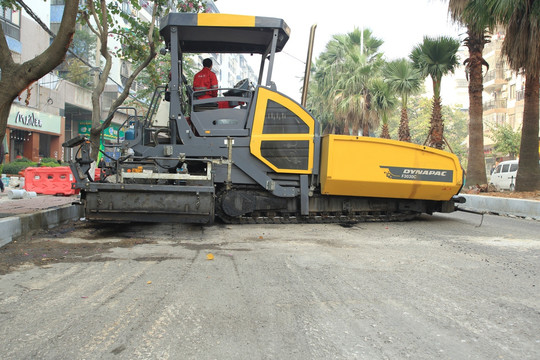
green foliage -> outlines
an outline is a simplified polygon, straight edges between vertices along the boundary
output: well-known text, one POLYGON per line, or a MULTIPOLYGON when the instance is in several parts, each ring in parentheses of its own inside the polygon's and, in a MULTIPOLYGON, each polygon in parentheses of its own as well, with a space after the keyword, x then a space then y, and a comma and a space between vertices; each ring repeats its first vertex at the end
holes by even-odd
MULTIPOLYGON (((17 174, 28 167, 36 167, 39 163, 29 160, 28 158, 22 157, 4 165, 3 173, 8 174, 16 175, 17 174)), ((53 158, 42 158, 39 166, 54 167, 63 166, 62 164, 58 163, 57 159, 53 158)))
POLYGON ((409 105, 409 122, 411 138, 411 142, 422 145, 424 144, 427 138, 430 126, 431 111, 432 103, 430 99, 418 96, 410 98, 409 105))
POLYGON ((37 163, 35 162, 30 161, 27 159, 25 159, 29 161, 18 161, 17 160, 13 162, 4 164, 4 166, 3 173, 8 174, 17 175, 21 171, 27 168, 28 167, 33 167, 37 166, 37 163))
POLYGON ((332 39, 327 44, 325 50, 316 61, 313 79, 315 84, 313 87, 315 96, 310 100, 309 105, 316 115, 328 127, 330 132, 349 134, 351 128, 355 134, 360 127, 369 125, 373 132, 378 125, 379 121, 377 114, 371 107, 370 85, 373 80, 380 77, 380 70, 384 63, 382 56, 378 49, 382 45, 383 41, 375 37, 369 29, 360 30, 355 28, 351 33, 334 35, 332 39))
MULTIPOLYGON (((137 11, 142 10, 138 0, 129 0, 129 7, 126 1, 123 5, 114 3, 108 4, 108 11, 117 16, 108 18, 111 27, 109 32, 111 37, 119 41, 120 45, 110 49, 116 57, 123 59, 131 64, 132 69, 136 68, 143 63, 150 50, 147 37, 151 23, 142 21, 121 10, 127 7, 137 11)), ((157 54, 147 67, 142 70, 136 81, 138 85, 136 99, 126 99, 126 105, 133 106, 145 110, 141 107, 150 101, 157 86, 165 85, 168 81, 168 77, 170 70, 170 54, 163 55, 157 54)), ((168 0, 154 0, 142 4, 150 12, 155 11, 158 19, 171 11, 199 13, 207 11, 207 0, 186 0, 177 2, 176 8, 171 8, 168 0)), ((183 67, 186 78, 191 79, 195 73, 193 60, 185 56, 183 67)), ((153 36, 156 48, 160 47, 161 40, 157 26, 154 30, 153 36)))
POLYGON ((504 124, 500 125, 488 125, 489 132, 488 137, 494 141, 494 149, 498 152, 504 155, 508 155, 514 159, 519 152, 521 140, 521 130, 515 131, 513 129, 509 124, 504 124))
POLYGON ((384 77, 391 87, 401 98, 402 106, 407 108, 408 97, 418 93, 422 89, 423 79, 418 69, 414 68, 413 63, 403 58, 391 62, 386 65, 383 71, 384 77))
POLYGON ((422 43, 413 48, 410 57, 413 62, 415 67, 419 70, 424 77, 431 76, 434 88, 434 97, 440 97, 440 83, 443 76, 449 73, 454 73, 454 69, 459 63, 457 55, 457 51, 460 44, 459 40, 444 36, 433 38, 425 36, 422 43))
POLYGON ((66 55, 66 59, 63 64, 58 67, 60 77, 80 86, 89 89, 93 84, 93 80, 94 74, 89 66, 79 59, 80 58, 87 62, 93 63, 95 57, 96 45, 97 41, 95 36, 91 33, 87 27, 79 27, 75 33, 70 48, 75 55, 68 52, 66 55))
MULTIPOLYGON (((80 27, 75 33, 70 48, 76 55, 90 62, 94 61, 97 42, 96 37, 91 33, 87 27, 80 27)), ((68 57, 73 56, 68 53, 68 57)))
POLYGON ((41 166, 54 167, 62 166, 58 161, 57 159, 48 157, 46 158, 42 158, 41 161, 41 166))
POLYGON ((468 112, 462 110, 462 106, 458 105, 451 106, 443 106, 442 109, 443 118, 445 119, 444 123, 445 129, 444 135, 451 148, 455 155, 459 158, 462 165, 466 164, 468 156, 468 152, 466 144, 464 141, 468 134, 468 112))
POLYGON ((90 88, 93 83, 93 77, 92 73, 88 68, 88 66, 78 59, 73 57, 68 59, 67 59, 64 65, 65 72, 62 77, 67 80, 84 88, 90 88))
POLYGON ((377 79, 372 82, 370 89, 372 96, 372 105, 375 110, 384 124, 387 124, 389 115, 395 110, 398 104, 398 100, 397 99, 389 84, 381 79, 377 79))
POLYGON ((20 10, 21 9, 21 5, 16 1, 18 0, 0 0, 0 7, 20 10))

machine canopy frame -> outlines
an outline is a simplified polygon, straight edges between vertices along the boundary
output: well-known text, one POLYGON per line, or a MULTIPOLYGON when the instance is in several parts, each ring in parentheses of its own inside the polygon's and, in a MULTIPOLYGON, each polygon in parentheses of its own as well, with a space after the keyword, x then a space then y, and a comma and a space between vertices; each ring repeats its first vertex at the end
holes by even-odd
POLYGON ((283 19, 275 18, 254 16, 206 13, 197 14, 193 13, 170 13, 161 20, 160 34, 165 40, 167 49, 171 50, 171 31, 177 31, 179 47, 183 53, 234 53, 267 54, 273 40, 275 31, 277 30, 276 52, 280 52, 288 41, 290 34, 290 29, 283 19))

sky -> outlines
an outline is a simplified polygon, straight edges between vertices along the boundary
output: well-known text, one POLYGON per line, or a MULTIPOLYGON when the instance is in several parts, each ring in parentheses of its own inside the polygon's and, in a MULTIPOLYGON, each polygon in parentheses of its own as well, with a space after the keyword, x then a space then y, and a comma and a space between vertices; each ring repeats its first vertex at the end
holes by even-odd
POLYGON ((375 36, 384 40, 381 50, 389 61, 401 57, 407 57, 414 46, 422 42, 424 36, 435 36, 444 35, 462 39, 465 30, 452 23, 448 15, 448 0, 382 0, 376 1, 350 0, 215 0, 216 5, 221 13, 283 18, 291 29, 290 38, 282 53, 277 55, 273 75, 273 79, 279 91, 299 101, 306 60, 310 29, 313 24, 317 25, 313 54, 314 60, 323 50, 334 34, 345 34, 356 29, 369 28, 375 36))

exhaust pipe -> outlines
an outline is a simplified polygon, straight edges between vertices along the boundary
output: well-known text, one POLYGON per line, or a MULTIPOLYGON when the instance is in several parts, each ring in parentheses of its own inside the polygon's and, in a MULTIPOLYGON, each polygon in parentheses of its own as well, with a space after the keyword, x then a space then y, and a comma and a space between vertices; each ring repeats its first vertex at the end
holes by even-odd
POLYGON ((315 32, 317 25, 315 24, 311 26, 310 36, 308 50, 306 63, 304 81, 302 93, 301 103, 302 107, 306 108, 307 95, 310 75, 312 59, 314 39, 315 37, 315 32))

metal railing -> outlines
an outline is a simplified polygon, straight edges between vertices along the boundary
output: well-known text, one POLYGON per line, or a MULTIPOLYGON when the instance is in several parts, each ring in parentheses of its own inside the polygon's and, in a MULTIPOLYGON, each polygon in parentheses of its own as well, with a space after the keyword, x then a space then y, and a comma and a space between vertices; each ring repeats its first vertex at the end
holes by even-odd
POLYGON ((491 100, 483 103, 483 109, 484 111, 488 110, 497 109, 502 109, 500 108, 506 109, 507 107, 507 99, 502 99, 498 100, 491 100))
POLYGON ((504 74, 504 69, 502 68, 498 68, 493 70, 488 71, 483 80, 484 83, 494 80, 503 80, 505 79, 504 74))

